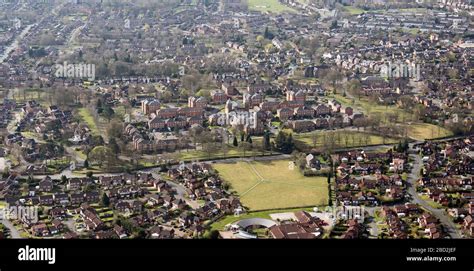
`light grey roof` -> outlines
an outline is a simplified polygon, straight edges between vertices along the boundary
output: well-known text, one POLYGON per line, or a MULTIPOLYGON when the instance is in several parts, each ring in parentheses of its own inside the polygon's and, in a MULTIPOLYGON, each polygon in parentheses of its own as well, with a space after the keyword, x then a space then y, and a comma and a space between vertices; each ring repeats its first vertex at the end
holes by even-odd
POLYGON ((268 219, 256 218, 250 218, 252 219, 247 219, 241 220, 236 223, 235 224, 244 229, 249 228, 247 227, 255 225, 262 226, 268 228, 269 228, 277 224, 273 221, 268 219))

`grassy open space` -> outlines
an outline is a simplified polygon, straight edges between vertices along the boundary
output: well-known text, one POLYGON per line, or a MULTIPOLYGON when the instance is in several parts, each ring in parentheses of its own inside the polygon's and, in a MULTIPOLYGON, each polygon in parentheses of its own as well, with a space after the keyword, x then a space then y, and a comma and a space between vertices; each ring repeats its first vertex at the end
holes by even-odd
POLYGON ((363 10, 363 9, 351 6, 344 6, 344 11, 348 12, 351 15, 359 15, 368 11, 363 10))
POLYGON ((51 105, 50 96, 48 93, 48 90, 44 89, 20 89, 16 88, 14 89, 10 89, 10 98, 14 100, 18 103, 26 103, 27 101, 34 100, 40 103, 45 106, 47 106, 51 105))
POLYGON ((394 144, 399 142, 399 139, 392 138, 388 137, 384 137, 376 135, 363 132, 348 130, 337 130, 335 131, 316 131, 308 133, 293 133, 293 136, 296 141, 297 147, 301 149, 319 148, 324 147, 325 142, 324 139, 325 135, 330 135, 335 138, 336 148, 348 148, 372 145, 394 144), (314 139, 316 135, 316 145, 314 145, 314 139))
MULTIPOLYGON (((343 10, 351 15, 359 15, 363 13, 383 13, 387 11, 385 10, 378 9, 370 10, 364 10, 364 9, 352 6, 344 6, 343 10)), ((426 13, 428 9, 424 8, 402 8, 400 9, 395 9, 399 12, 410 13, 426 13)))
MULTIPOLYGON (((365 97, 361 97, 361 99, 357 98, 353 99, 343 96, 339 94, 329 96, 330 98, 334 98, 338 101, 343 105, 347 107, 347 106, 357 108, 361 111, 370 116, 371 115, 379 114, 382 116, 385 114, 396 114, 398 117, 398 121, 403 122, 413 120, 413 115, 400 108, 396 106, 389 106, 376 104, 370 101, 365 97)), ((382 118, 382 122, 388 123, 389 122, 386 118, 382 118)))
POLYGON ((446 129, 442 127, 431 124, 425 123, 415 123, 411 125, 407 124, 408 128, 408 136, 414 139, 419 140, 433 139, 446 137, 454 135, 453 134, 453 133, 447 129, 446 129))
POLYGON ((78 111, 79 115, 82 119, 87 125, 91 131, 93 135, 100 135, 100 133, 97 125, 93 117, 87 108, 80 108, 78 111))
POLYGON ((252 211, 302 207, 327 205, 328 200, 327 179, 324 177, 304 177, 297 168, 291 168, 289 160, 280 160, 278 161, 261 161, 229 163, 219 163, 214 165, 223 179, 231 185, 231 190, 236 192, 239 196, 244 206, 248 208, 252 211))
MULTIPOLYGON (((190 160, 215 159, 231 157, 249 157, 258 156, 263 154, 261 149, 262 143, 262 137, 252 137, 252 146, 244 151, 239 138, 239 146, 233 146, 231 141, 231 144, 226 144, 227 148, 227 152, 223 151, 222 147, 218 146, 216 150, 209 154, 209 153, 201 149, 195 150, 183 150, 175 152, 174 154, 178 160, 190 160)), ((270 154, 269 152, 265 152, 265 154, 270 154)))
POLYGON ((369 116, 380 114, 382 123, 388 124, 391 121, 383 116, 389 114, 393 114, 397 116, 399 123, 404 123, 413 122, 409 124, 399 124, 408 127, 408 137, 416 140, 420 140, 440 138, 453 135, 450 131, 442 127, 436 125, 419 122, 420 121, 413 119, 414 115, 396 106, 388 106, 376 104, 367 100, 368 99, 363 97, 360 99, 351 99, 338 94, 329 96, 340 102, 342 105, 357 108, 365 114, 369 116))
POLYGON ((277 0, 248 0, 248 6, 250 10, 252 10, 264 12, 279 13, 286 12, 293 12, 295 11, 291 8, 282 4, 277 0))

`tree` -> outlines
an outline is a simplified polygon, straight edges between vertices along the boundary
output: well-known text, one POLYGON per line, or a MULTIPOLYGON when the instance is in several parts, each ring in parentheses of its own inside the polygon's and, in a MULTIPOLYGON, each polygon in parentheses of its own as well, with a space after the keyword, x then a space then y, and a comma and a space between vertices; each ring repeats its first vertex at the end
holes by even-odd
POLYGON ((234 136, 233 142, 233 146, 237 147, 238 145, 238 141, 236 137, 234 136))
POLYGON ((84 166, 85 168, 89 168, 89 163, 87 159, 84 161, 84 166))
POLYGON ((115 112, 114 111, 110 106, 106 106, 103 111, 103 114, 106 119, 110 122, 110 121, 112 118, 115 112))
POLYGON ((342 79, 342 75, 339 71, 335 70, 330 70, 326 75, 324 79, 328 82, 332 84, 331 85, 334 91, 336 92, 336 87, 338 82, 342 79))
POLYGON ((109 146, 109 147, 115 155, 118 155, 120 152, 120 148, 115 139, 116 138, 110 138, 108 146, 109 146))
POLYGON ((110 200, 106 193, 103 193, 102 196, 101 200, 102 204, 102 205, 106 207, 110 205, 110 200))
POLYGON ((102 146, 98 146, 93 149, 89 154, 89 158, 90 162, 94 163, 100 166, 101 167, 105 164, 106 167, 110 169, 110 168, 114 166, 116 161, 116 157, 112 150, 110 148, 102 146))
POLYGON ((214 142, 207 142, 203 144, 203 151, 207 153, 209 159, 210 157, 211 159, 212 154, 216 153, 218 150, 219 149, 218 146, 216 146, 214 142))
POLYGON ((119 138, 122 136, 123 126, 120 122, 116 120, 112 120, 109 124, 107 128, 107 134, 109 138, 109 139, 114 138, 119 138))
POLYGON ((268 27, 266 27, 264 33, 264 38, 271 40, 274 38, 274 34, 270 32, 268 27))
POLYGON ((295 147, 294 142, 292 136, 292 134, 289 134, 289 135, 282 131, 280 131, 276 137, 274 146, 276 150, 283 153, 288 154, 292 153, 295 147))
POLYGON ((212 231, 207 231, 203 236, 203 238, 208 239, 218 239, 220 235, 219 232, 220 231, 214 230, 210 230, 212 231))
POLYGON ((243 155, 244 157, 246 156, 246 152, 252 149, 252 145, 248 142, 242 142, 241 145, 241 147, 243 151, 243 155))
POLYGON ((350 94, 360 94, 361 89, 362 91, 362 86, 359 80, 355 79, 352 79, 346 83, 346 88, 350 94))
POLYGON ((98 99, 96 105, 97 113, 100 114, 103 112, 102 104, 102 100, 100 99, 98 99))
POLYGON ((246 139, 246 143, 247 142, 251 144, 253 143, 252 140, 251 136, 252 135, 248 134, 246 139))
POLYGON ((263 150, 270 150, 271 148, 270 137, 270 133, 269 131, 265 131, 264 134, 263 139, 262 143, 263 141, 263 150))

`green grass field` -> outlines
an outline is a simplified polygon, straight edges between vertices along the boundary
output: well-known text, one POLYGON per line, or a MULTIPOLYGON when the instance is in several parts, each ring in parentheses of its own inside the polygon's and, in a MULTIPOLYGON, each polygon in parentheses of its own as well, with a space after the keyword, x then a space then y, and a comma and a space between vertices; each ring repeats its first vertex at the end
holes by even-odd
POLYGON ((251 211, 316 206, 326 205, 328 201, 327 179, 324 177, 304 177, 297 168, 290 168, 290 160, 278 160, 280 161, 250 162, 240 162, 227 164, 221 163, 214 165, 223 179, 231 184, 231 190, 236 192, 239 196, 244 206, 249 208, 251 211))
POLYGON ((351 15, 359 15, 368 11, 363 10, 363 9, 351 6, 345 6, 344 9, 344 11, 348 12, 351 15))
POLYGON ((409 125, 407 123, 408 129, 408 136, 411 138, 418 140, 432 139, 441 138, 451 136, 454 134, 452 132, 442 127, 431 124, 425 123, 416 123, 409 125))
POLYGON ((250 10, 258 11, 263 12, 279 13, 286 12, 293 12, 295 11, 291 8, 282 4, 277 0, 248 0, 248 5, 250 10))
MULTIPOLYGON (((343 10, 351 15, 359 15, 363 13, 382 13, 387 12, 384 10, 379 10, 381 9, 373 10, 365 10, 357 7, 349 6, 344 6, 343 10)), ((398 9, 396 10, 400 12, 417 13, 426 13, 428 9, 424 8, 404 8, 402 9, 398 9)))
POLYGON ((79 115, 82 119, 87 125, 91 131, 93 135, 100 135, 100 133, 97 125, 93 117, 90 113, 87 108, 80 108, 78 111, 79 115))
POLYGON ((14 88, 16 89, 10 89, 10 97, 18 103, 24 103, 31 100, 34 100, 40 103, 45 106, 49 106, 51 103, 50 98, 48 94, 48 90, 38 89, 21 89, 14 88))
MULTIPOLYGON (((401 123, 413 122, 410 124, 399 124, 408 128, 408 136, 413 139, 418 140, 432 139, 446 137, 452 135, 452 132, 442 127, 430 124, 424 123, 414 119, 414 115, 396 106, 388 106, 376 104, 367 100, 366 98, 357 99, 351 99, 338 94, 329 96, 337 100, 345 106, 350 106, 354 108, 357 108, 369 116, 376 115, 384 116, 384 114, 394 114, 398 116, 398 122, 401 123)), ((388 124, 389 120, 385 118, 382 118, 382 123, 388 124)))
POLYGON ((297 147, 304 149, 309 148, 320 148, 324 146, 324 136, 330 134, 336 139, 335 143, 337 148, 348 148, 364 146, 371 145, 394 144, 400 141, 394 138, 384 137, 376 135, 363 132, 343 130, 338 131, 316 131, 308 133, 293 133, 293 136, 297 143, 297 147), (314 135, 318 136, 317 137, 316 145, 314 145, 314 135), (304 144, 303 146, 299 146, 298 143, 304 144))
MULTIPOLYGON (((365 113, 365 114, 370 115, 381 114, 379 115, 388 114, 396 114, 398 117, 398 121, 403 122, 413 120, 413 115, 400 108, 396 106, 388 106, 376 104, 367 100, 367 98, 363 97, 359 100, 358 98, 352 99, 343 96, 339 94, 329 96, 330 98, 334 98, 342 104, 342 105, 357 108, 365 113)), ((388 120, 382 119, 383 122, 389 122, 388 120)))

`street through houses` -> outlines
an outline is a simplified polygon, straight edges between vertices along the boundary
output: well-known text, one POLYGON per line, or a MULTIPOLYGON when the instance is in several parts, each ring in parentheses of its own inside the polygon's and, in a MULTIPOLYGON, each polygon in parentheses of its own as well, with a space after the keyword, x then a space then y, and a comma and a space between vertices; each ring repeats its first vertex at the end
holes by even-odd
POLYGON ((11 238, 16 239, 20 239, 21 237, 20 233, 19 232, 13 224, 9 220, 5 219, 0 219, 0 223, 2 223, 8 230, 10 234, 11 238))
MULTIPOLYGON (((419 154, 410 154, 410 157, 413 161, 413 166, 407 180, 407 191, 410 196, 410 201, 413 203, 418 204, 433 214, 440 222, 444 227, 451 238, 461 238, 461 237, 455 225, 444 209, 437 209, 432 207, 424 200, 419 195, 416 190, 416 183, 420 176, 420 170, 422 169, 423 165, 422 159, 419 154)), ((410 146, 413 148, 413 145, 410 146)))

